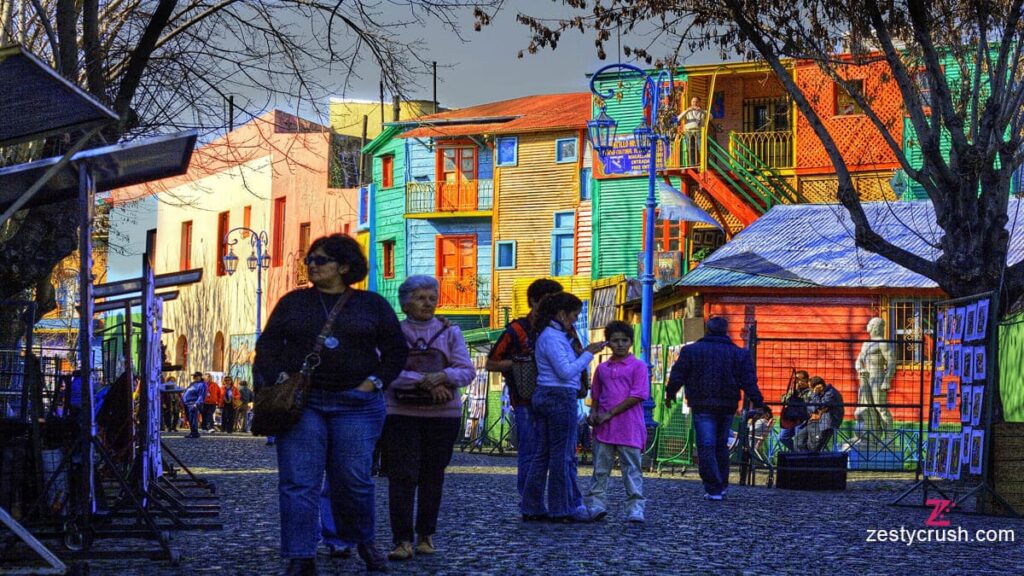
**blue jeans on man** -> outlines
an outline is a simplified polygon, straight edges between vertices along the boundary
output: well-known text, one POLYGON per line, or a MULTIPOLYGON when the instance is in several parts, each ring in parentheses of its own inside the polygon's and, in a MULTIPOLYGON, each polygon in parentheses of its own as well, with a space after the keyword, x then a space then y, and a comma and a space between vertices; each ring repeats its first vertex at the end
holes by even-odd
POLYGON ((547 515, 553 518, 589 519, 589 514, 583 504, 582 494, 578 487, 575 450, 577 443, 578 423, 576 390, 568 387, 538 386, 533 395, 531 413, 534 418, 535 436, 537 447, 530 465, 522 500, 521 511, 524 515, 547 515), (547 505, 545 506, 545 486, 547 490, 547 505))
POLYGON ((782 428, 778 437, 779 442, 790 451, 796 451, 794 441, 797 435, 806 425, 806 423, 802 423, 791 428, 782 428))
POLYGON ((199 407, 194 404, 187 407, 187 412, 190 431, 189 438, 196 438, 200 437, 199 430, 199 407))
POLYGON ((728 485, 730 466, 728 442, 734 414, 700 413, 693 413, 693 420, 698 456, 698 469, 706 493, 711 496, 720 496, 728 485))
POLYGON ((530 464, 536 452, 536 442, 534 425, 530 406, 521 405, 513 408, 514 421, 516 426, 517 442, 517 487, 520 498, 523 495, 530 464))
POLYGON ((302 417, 293 428, 277 436, 282 558, 314 558, 321 535, 319 504, 326 469, 333 517, 337 524, 337 535, 340 541, 371 545, 375 539, 375 490, 371 472, 373 451, 382 430, 385 414, 385 404, 381 391, 365 392, 353 389, 342 391, 311 390, 302 417))

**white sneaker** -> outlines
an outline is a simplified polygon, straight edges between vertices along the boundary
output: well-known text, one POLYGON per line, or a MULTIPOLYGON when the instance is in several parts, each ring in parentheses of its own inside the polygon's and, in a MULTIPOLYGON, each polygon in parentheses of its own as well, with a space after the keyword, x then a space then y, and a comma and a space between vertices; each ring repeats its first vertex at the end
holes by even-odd
POLYGON ((705 495, 704 493, 704 500, 713 501, 721 501, 723 500, 723 496, 719 494, 720 495, 714 495, 706 493, 705 495))
POLYGON ((628 518, 628 522, 635 523, 644 523, 645 521, 644 513, 639 510, 635 510, 629 514, 628 518))

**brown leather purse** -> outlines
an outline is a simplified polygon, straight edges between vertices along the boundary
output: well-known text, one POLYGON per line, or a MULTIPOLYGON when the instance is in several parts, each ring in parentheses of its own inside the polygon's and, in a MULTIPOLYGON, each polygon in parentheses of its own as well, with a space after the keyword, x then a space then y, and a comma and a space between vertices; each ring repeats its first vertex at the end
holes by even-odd
POLYGON ((329 314, 326 322, 318 337, 311 353, 306 356, 299 371, 291 373, 282 372, 274 385, 261 387, 256 393, 252 412, 251 433, 257 436, 277 436, 291 429, 301 418, 306 402, 311 373, 320 363, 320 354, 326 340, 331 333, 336 318, 354 290, 348 289, 335 304, 329 314))

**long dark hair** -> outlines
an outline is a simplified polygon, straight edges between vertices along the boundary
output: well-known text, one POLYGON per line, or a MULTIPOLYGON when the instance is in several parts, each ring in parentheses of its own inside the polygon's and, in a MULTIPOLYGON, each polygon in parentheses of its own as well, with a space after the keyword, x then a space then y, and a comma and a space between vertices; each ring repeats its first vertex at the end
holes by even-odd
POLYGON ((550 294, 543 297, 538 306, 539 310, 535 323, 532 328, 535 336, 539 335, 555 318, 559 312, 567 312, 578 311, 582 309, 582 301, 574 295, 568 292, 558 292, 560 293, 550 294))

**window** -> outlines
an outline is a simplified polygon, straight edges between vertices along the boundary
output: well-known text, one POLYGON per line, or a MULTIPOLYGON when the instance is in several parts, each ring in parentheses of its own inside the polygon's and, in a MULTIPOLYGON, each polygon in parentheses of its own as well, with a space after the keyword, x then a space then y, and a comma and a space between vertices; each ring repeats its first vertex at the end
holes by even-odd
POLYGON ((591 190, 592 178, 592 168, 583 168, 580 173, 580 200, 585 201, 590 200, 592 196, 591 190))
POLYGON ((361 187, 359 191, 358 218, 358 226, 361 230, 369 225, 369 187, 361 187))
MULTIPOLYGON (((246 228, 251 228, 252 205, 243 207, 243 226, 246 228)), ((247 238, 249 234, 248 231, 243 231, 243 236, 247 238)))
POLYGON ((229 230, 229 225, 230 212, 225 211, 218 214, 217 236, 216 239, 217 244, 216 255, 216 274, 223 277, 226 273, 223 260, 227 253, 228 247, 227 248, 226 236, 229 230))
POLYGON ((438 211, 446 212, 457 211, 474 211, 478 209, 476 174, 477 159, 475 147, 439 148, 437 169, 438 185, 438 192, 436 198, 438 211))
POLYGON ((274 200, 273 227, 272 233, 273 235, 271 242, 273 247, 271 253, 272 267, 278 267, 283 264, 286 208, 286 198, 282 197, 274 200))
POLYGON ((577 138, 570 138, 566 139, 560 139, 556 140, 556 163, 563 163, 574 162, 578 160, 578 142, 577 138))
POLYGON ((225 341, 223 333, 218 331, 215 336, 212 360, 212 371, 217 372, 224 372, 225 341))
POLYGON ((188 355, 188 347, 187 338, 183 335, 178 337, 175 348, 175 364, 182 367, 183 371, 187 367, 188 355))
POLYGON ((193 221, 187 221, 182 223, 181 230, 179 268, 181 270, 186 270, 191 269, 191 257, 192 237, 193 221))
POLYGON ((859 95, 863 95, 863 80, 846 80, 845 83, 851 90, 849 91, 839 84, 835 84, 835 115, 858 115, 863 114, 863 111, 852 95, 851 91, 859 95))
POLYGON ((496 166, 517 166, 517 151, 518 137, 502 137, 496 139, 496 166))
POLYGON ((344 225, 343 229, 343 233, 348 236, 352 235, 351 234, 351 223, 347 222, 344 225))
POLYGON ((385 155, 381 157, 382 174, 381 183, 382 188, 391 188, 394 184, 393 174, 394 168, 394 155, 385 155))
POLYGON ((157 240, 157 229, 154 228, 147 231, 147 246, 150 254, 148 254, 150 266, 155 269, 157 240))
POLYGON ((552 233, 551 272, 553 276, 565 276, 574 274, 574 224, 575 216, 574 212, 555 212, 554 217, 554 227, 552 233))
POLYGON ((516 241, 500 241, 496 242, 497 262, 496 269, 516 269, 516 241))
POLYGON ((935 312, 935 300, 929 299, 892 299, 889 304, 888 324, 890 338, 896 341, 896 365, 917 364, 931 361, 932 345, 934 336, 934 332, 932 324, 935 312))
POLYGON ((299 229, 299 254, 305 255, 309 248, 311 243, 311 226, 309 222, 300 224, 299 229))
POLYGON ((382 242, 382 267, 383 277, 386 279, 390 279, 395 277, 395 240, 389 240, 382 242))

